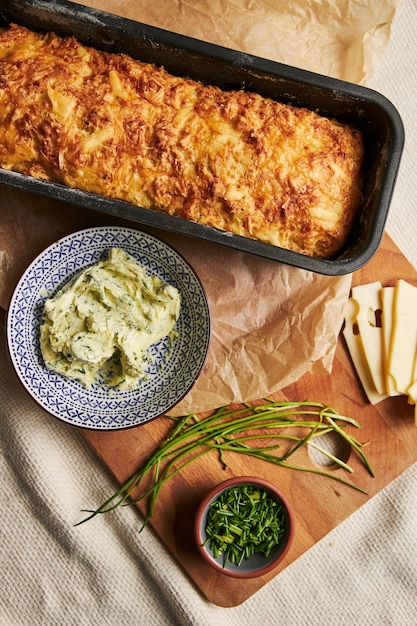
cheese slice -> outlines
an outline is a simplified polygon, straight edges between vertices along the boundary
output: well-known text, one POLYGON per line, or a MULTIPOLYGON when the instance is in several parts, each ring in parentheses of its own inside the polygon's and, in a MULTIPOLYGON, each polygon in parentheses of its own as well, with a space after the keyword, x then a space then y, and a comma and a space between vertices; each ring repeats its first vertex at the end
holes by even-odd
POLYGON ((381 320, 382 334, 383 364, 385 378, 386 390, 389 396, 394 396, 399 395, 399 392, 393 387, 392 380, 387 374, 392 331, 393 323, 393 311, 395 287, 393 286, 381 288, 380 296, 382 312, 381 320))
POLYGON ((417 344, 417 288, 410 284, 404 280, 401 279, 396 282, 393 305, 393 321, 388 362, 388 370, 387 374, 390 384, 395 391, 402 394, 407 394, 410 387, 415 381, 416 350, 417 344))
POLYGON ((357 304, 357 308, 356 321, 365 357, 375 389, 379 395, 386 394, 386 389, 383 354, 382 331, 381 324, 378 320, 378 313, 381 313, 381 307, 380 292, 382 288, 380 281, 358 286, 352 288, 352 298, 357 304))
POLYGON ((415 381, 408 390, 408 403, 410 404, 414 404, 414 418, 415 426, 417 426, 417 381, 415 381))
POLYGON ((345 303, 344 312, 345 325, 343 330, 343 334, 354 366, 362 385, 368 399, 371 404, 376 404, 386 398, 386 394, 381 394, 376 390, 364 352, 360 334, 357 325, 357 316, 359 312, 359 306, 356 300, 351 298, 345 303))
POLYGON ((409 387, 408 391, 409 403, 412 404, 417 404, 417 381, 416 381, 409 387))

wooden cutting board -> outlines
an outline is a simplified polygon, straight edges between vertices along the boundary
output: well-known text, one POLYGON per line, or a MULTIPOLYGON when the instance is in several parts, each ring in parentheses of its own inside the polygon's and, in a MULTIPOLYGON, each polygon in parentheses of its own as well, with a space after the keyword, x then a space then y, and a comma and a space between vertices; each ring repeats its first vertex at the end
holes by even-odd
MULTIPOLYGON (((366 401, 341 336, 336 352, 332 373, 324 376, 305 375, 296 383, 286 388, 277 396, 282 399, 295 400, 311 399, 333 406, 338 412, 356 418, 362 425, 362 429, 354 433, 360 441, 370 441, 366 453, 375 474, 375 478, 370 477, 359 461, 351 454, 350 463, 355 468, 354 481, 368 492, 367 496, 328 478, 272 466, 238 455, 228 458, 228 470, 222 470, 214 453, 192 464, 183 472, 167 483, 160 493, 151 524, 165 544, 209 601, 224 607, 236 606, 244 601, 333 529, 417 460, 417 429, 414 425, 413 410, 404 397, 388 399, 373 407, 366 401), (212 486, 233 475, 258 475, 274 481, 288 497, 294 509, 296 523, 295 540, 285 560, 273 571, 263 577, 240 581, 215 571, 201 559, 194 544, 192 525, 198 503, 212 486)), ((135 471, 168 431, 171 422, 163 417, 148 424, 130 430, 114 432, 85 431, 85 437, 121 484, 135 471)), ((371 261, 353 276, 354 285, 379 280, 384 285, 391 285, 400 277, 417 285, 417 273, 404 257, 389 237, 385 235, 380 249, 371 261)), ((305 465, 311 465, 307 451, 303 451, 305 465)), ((138 515, 138 531, 143 519, 138 515)))

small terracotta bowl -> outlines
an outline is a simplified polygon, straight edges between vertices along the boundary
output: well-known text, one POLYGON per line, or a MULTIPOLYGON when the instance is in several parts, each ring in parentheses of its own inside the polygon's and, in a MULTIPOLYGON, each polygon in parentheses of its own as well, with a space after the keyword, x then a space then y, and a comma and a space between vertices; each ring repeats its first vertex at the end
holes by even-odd
POLYGON ((275 485, 264 479, 250 476, 241 476, 229 479, 219 484, 209 492, 199 505, 195 519, 194 531, 196 544, 201 555, 212 567, 226 575, 236 578, 245 579, 262 576, 272 570, 283 560, 291 546, 294 534, 294 519, 292 511, 286 498, 275 485), (254 554, 248 558, 243 559, 239 565, 227 560, 224 565, 224 554, 215 556, 210 548, 210 542, 205 543, 207 539, 206 527, 207 523, 207 517, 210 505, 226 490, 241 486, 253 486, 258 487, 267 492, 281 507, 279 512, 283 517, 284 532, 279 542, 267 558, 264 554, 254 554))

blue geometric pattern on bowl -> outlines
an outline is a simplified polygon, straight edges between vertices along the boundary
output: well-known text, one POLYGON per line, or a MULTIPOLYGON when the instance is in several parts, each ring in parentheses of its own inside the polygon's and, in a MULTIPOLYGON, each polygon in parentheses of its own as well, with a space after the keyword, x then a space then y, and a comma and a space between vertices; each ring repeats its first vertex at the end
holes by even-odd
POLYGON ((151 235, 131 228, 110 226, 82 230, 65 237, 50 246, 33 261, 21 278, 13 294, 9 309, 7 324, 8 347, 13 364, 22 383, 36 401, 51 414, 70 424, 91 429, 106 430, 126 428, 143 424, 167 412, 185 396, 197 378, 204 364, 208 351, 211 327, 209 307, 204 290, 199 279, 182 256, 165 243, 151 235), (141 381, 136 389, 121 392, 99 384, 93 385, 90 389, 46 369, 41 355, 39 339, 45 300, 53 295, 74 275, 103 258, 111 247, 123 248, 150 272, 177 288, 181 295, 181 311, 175 327, 180 337, 170 345, 165 337, 150 348, 151 362, 146 379, 141 381))

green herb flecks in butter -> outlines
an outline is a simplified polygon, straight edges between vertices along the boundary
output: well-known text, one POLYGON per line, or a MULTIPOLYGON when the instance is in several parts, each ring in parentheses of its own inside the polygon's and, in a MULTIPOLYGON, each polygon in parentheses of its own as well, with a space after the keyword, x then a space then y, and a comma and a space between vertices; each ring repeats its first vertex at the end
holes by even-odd
POLYGON ((44 321, 41 327, 41 351, 47 368, 69 378, 78 380, 87 387, 100 380, 111 386, 124 390, 135 388, 145 372, 150 360, 148 348, 163 337, 176 338, 174 327, 180 313, 180 294, 176 288, 151 275, 124 250, 114 248, 109 251, 107 259, 99 262, 81 272, 59 291, 55 297, 46 300, 44 308, 44 321))

